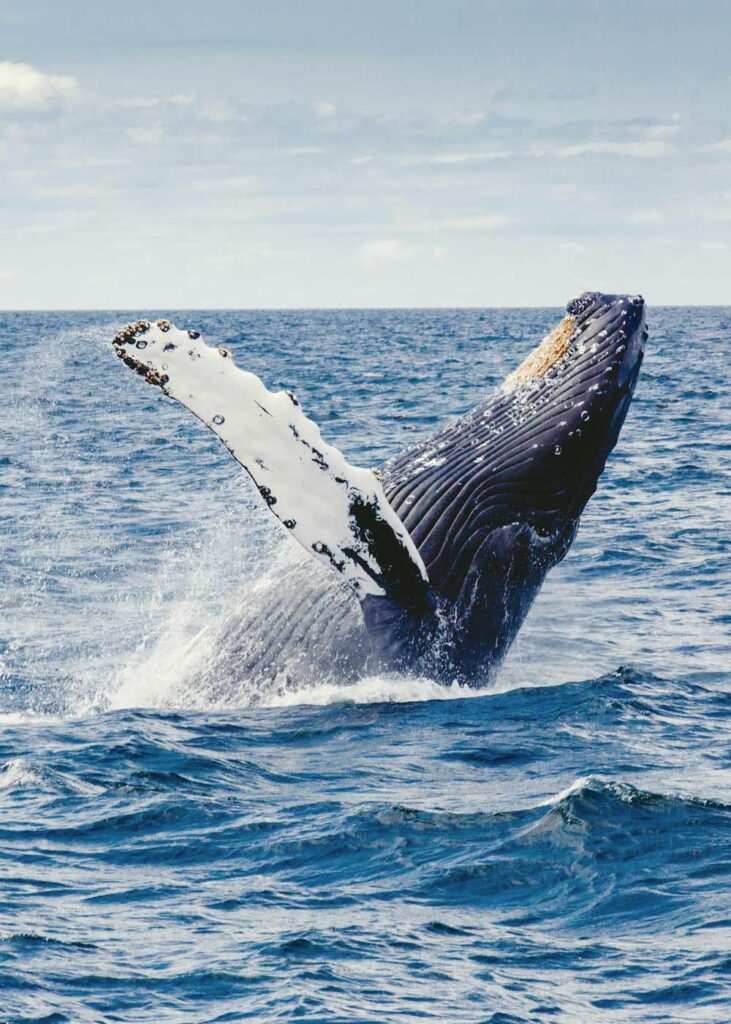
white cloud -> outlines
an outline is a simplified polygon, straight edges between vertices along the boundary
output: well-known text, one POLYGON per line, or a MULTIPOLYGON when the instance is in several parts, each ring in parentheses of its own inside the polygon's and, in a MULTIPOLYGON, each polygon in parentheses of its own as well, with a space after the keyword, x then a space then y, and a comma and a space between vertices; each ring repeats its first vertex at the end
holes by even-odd
POLYGON ((191 106, 195 100, 195 95, 191 93, 179 93, 171 95, 159 97, 153 96, 145 96, 123 97, 116 101, 116 105, 124 109, 140 110, 145 109, 153 109, 168 105, 171 106, 191 106))
POLYGON ((144 145, 157 145, 162 141, 163 135, 163 129, 161 125, 156 125, 147 127, 135 127, 127 129, 126 133, 128 138, 132 143, 144 145))
POLYGON ((675 151, 668 143, 660 140, 649 140, 643 140, 620 142, 607 141, 601 142, 587 142, 562 147, 558 152, 561 157, 573 157, 591 154, 606 154, 644 159, 652 159, 671 155, 675 151))
POLYGON ((485 119, 485 113, 482 111, 461 111, 453 114, 447 119, 447 123, 460 127, 470 127, 482 123, 485 119))
POLYGON ((665 223, 665 216, 661 211, 654 209, 638 209, 627 214, 624 219, 629 223, 641 226, 655 226, 665 223))
POLYGON ((701 215, 704 221, 714 223, 721 221, 724 222, 731 220, 731 206, 725 206, 718 204, 711 204, 701 207, 701 215))
POLYGON ((467 216, 449 217, 412 223, 405 225, 409 230, 430 231, 434 230, 461 231, 474 231, 497 230, 511 223, 511 218, 503 215, 476 214, 467 216))
MULTIPOLYGON (((402 159, 402 164, 409 166, 429 165, 434 166, 454 166, 505 160, 524 157, 537 158, 545 158, 557 155, 561 157, 577 157, 589 154, 606 154, 644 159, 658 158, 672 155, 676 151, 671 144, 661 139, 652 138, 626 141, 604 141, 577 143, 556 148, 551 146, 541 145, 524 148, 484 150, 470 150, 415 154, 402 159)), ((721 143, 719 148, 726 149, 721 143)))
POLYGON ((644 134, 649 138, 663 138, 675 136, 679 134, 681 130, 679 114, 673 115, 673 121, 669 123, 663 123, 644 127, 644 134))
POLYGON ((561 252, 569 256, 576 257, 580 257, 584 255, 586 251, 586 246, 582 243, 574 241, 567 241, 558 244, 557 249, 561 252))
POLYGON ((2 60, 0 64, 0 109, 8 111, 38 111, 46 109, 58 103, 75 99, 78 94, 78 83, 74 76, 47 74, 28 64, 2 60))
POLYGON ((441 259, 446 254, 446 248, 441 246, 422 247, 407 245, 396 239, 385 239, 364 244, 357 251, 358 258, 368 266, 373 266, 379 264, 398 264, 410 262, 420 257, 426 257, 433 260, 441 259))
POLYGON ((493 150, 491 151, 463 151, 427 154, 419 154, 404 158, 403 163, 409 166, 427 165, 446 166, 483 162, 506 159, 516 155, 512 150, 493 150))
POLYGON ((503 215, 476 215, 463 217, 449 218, 441 222, 436 222, 441 226, 453 230, 469 231, 474 230, 495 230, 503 227, 510 223, 510 218, 503 215))
POLYGON ((319 118, 329 118, 335 116, 337 112, 337 107, 334 103, 326 101, 319 101, 313 104, 313 108, 315 115, 319 118))
POLYGON ((300 250, 281 247, 274 248, 267 246, 252 246, 245 248, 236 248, 227 252, 222 252, 218 250, 209 251, 201 254, 201 258, 205 260, 206 264, 218 267, 228 265, 257 267, 264 263, 276 264, 295 263, 301 264, 307 256, 300 250))
POLYGON ((212 124, 222 124, 237 119, 245 123, 248 119, 244 116, 238 113, 234 104, 225 100, 217 100, 212 102, 208 102, 199 108, 199 112, 203 118, 212 124))
POLYGON ((249 191, 260 185, 260 179, 253 176, 232 176, 230 177, 205 179, 199 180, 193 183, 193 190, 201 192, 217 192, 221 190, 230 191, 249 191))
POLYGON ((107 154, 89 153, 80 152, 79 148, 67 145, 60 145, 54 148, 52 164, 56 170, 84 170, 106 168, 114 168, 129 165, 132 161, 132 157, 124 157, 117 154, 111 156, 107 154))
POLYGON ((731 139, 724 139, 704 147, 708 151, 731 154, 731 139))
POLYGON ((97 218, 97 212, 91 208, 77 209, 64 208, 51 215, 27 224, 24 228, 24 232, 30 235, 37 235, 41 236, 59 234, 67 236, 71 233, 80 231, 88 227, 97 218))
POLYGON ((111 186, 83 181, 53 186, 37 186, 30 189, 28 193, 32 198, 40 200, 57 200, 67 203, 75 200, 90 202, 107 198, 115 194, 117 190, 111 186))
POLYGON ((400 263, 407 262, 418 255, 418 249, 394 239, 366 243, 359 248, 357 254, 360 259, 367 264, 384 263, 400 263))

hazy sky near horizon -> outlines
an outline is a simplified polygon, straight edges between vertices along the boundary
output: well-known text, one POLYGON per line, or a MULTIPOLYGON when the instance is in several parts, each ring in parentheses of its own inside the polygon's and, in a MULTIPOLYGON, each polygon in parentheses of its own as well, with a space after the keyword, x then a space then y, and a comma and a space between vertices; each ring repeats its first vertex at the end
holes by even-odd
POLYGON ((559 305, 586 288, 643 292, 650 303, 731 303, 731 3, 724 0, 483 0, 130 0, 114 5, 91 0, 0 0, 0 172, 2 176, 0 295, 1 308, 100 308, 559 305))

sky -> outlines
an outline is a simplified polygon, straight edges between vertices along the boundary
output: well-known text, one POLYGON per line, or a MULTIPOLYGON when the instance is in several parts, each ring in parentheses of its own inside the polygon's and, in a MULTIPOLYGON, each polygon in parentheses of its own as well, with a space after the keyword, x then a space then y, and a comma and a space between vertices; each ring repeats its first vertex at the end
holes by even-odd
POLYGON ((126 309, 409 306, 558 306, 585 289, 642 292, 650 304, 731 304, 731 3, 726 0, 252 0, 127 0, 115 4, 86 0, 0 0, 0 309, 126 309))

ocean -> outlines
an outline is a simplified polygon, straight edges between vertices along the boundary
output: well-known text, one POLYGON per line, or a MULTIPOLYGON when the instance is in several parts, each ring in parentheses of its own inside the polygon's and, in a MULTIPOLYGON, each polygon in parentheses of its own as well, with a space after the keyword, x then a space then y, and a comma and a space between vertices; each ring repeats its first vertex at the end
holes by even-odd
POLYGON ((288 388, 351 462, 371 467, 478 403, 558 320, 560 310, 166 311, 0 313, 0 1023, 54 1024, 267 1022, 513 1024, 731 1022, 731 308, 649 308, 647 355, 627 422, 568 556, 549 576, 493 687, 478 692, 414 677, 387 676, 253 694, 242 677, 214 695, 183 684, 189 651, 287 557, 294 543, 265 511, 247 476, 197 420, 120 367, 108 342, 127 320, 163 315, 223 346, 271 388, 288 388))

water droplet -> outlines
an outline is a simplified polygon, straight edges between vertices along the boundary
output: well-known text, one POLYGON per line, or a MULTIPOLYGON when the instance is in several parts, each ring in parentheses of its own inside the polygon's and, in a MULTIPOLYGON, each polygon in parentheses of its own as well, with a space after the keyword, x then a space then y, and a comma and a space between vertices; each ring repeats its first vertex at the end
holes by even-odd
POLYGON ((590 418, 590 413, 586 410, 582 410, 581 415, 581 419, 587 422, 590 418))
POLYGON ((561 445, 556 445, 554 449, 554 454, 558 456, 559 454, 560 456, 562 452, 562 448, 561 445))
POLYGON ((147 341, 143 339, 141 339, 136 342, 136 348, 139 349, 145 349, 147 346, 147 341))
POLYGON ((221 425, 225 422, 225 418, 222 415, 218 414, 213 417, 212 422, 217 425, 221 425))

